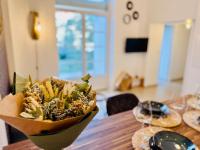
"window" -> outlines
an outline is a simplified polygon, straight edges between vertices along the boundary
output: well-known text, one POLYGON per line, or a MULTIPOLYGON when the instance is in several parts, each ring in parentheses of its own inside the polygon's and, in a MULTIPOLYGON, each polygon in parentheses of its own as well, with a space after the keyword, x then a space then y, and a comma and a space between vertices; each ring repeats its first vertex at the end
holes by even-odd
POLYGON ((56 5, 60 5, 61 7, 64 6, 70 6, 82 8, 89 8, 101 10, 107 10, 108 8, 108 0, 56 0, 56 5))
POLYGON ((89 15, 85 15, 86 25, 85 36, 86 40, 86 44, 85 46, 87 62, 87 72, 93 75, 104 75, 106 72, 106 18, 101 16, 89 15))
POLYGON ((66 79, 74 79, 79 78, 85 74, 88 73, 95 77, 102 76, 106 76, 106 53, 107 53, 106 49, 107 45, 106 41, 107 35, 106 37, 107 29, 107 21, 106 16, 104 16, 93 14, 81 13, 77 12, 65 11, 58 10, 56 13, 57 38, 57 45, 59 52, 59 74, 61 78, 66 79))

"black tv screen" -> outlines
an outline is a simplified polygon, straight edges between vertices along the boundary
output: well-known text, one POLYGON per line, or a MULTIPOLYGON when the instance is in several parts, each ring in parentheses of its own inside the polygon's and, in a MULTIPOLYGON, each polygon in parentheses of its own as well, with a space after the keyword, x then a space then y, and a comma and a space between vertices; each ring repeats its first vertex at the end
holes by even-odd
POLYGON ((126 40, 126 44, 125 49, 126 53, 133 52, 147 52, 148 42, 148 38, 127 38, 126 40))

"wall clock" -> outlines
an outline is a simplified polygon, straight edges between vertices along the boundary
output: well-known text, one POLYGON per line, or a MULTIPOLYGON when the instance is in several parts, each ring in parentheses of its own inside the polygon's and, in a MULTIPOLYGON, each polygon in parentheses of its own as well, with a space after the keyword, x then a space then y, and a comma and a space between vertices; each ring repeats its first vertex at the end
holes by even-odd
POLYGON ((129 14, 125 14, 123 17, 123 21, 125 24, 129 24, 131 21, 131 16, 129 14))
POLYGON ((133 19, 136 20, 139 18, 139 12, 138 11, 134 11, 132 15, 133 19))
POLYGON ((127 8, 128 10, 132 10, 133 8, 133 2, 132 1, 128 1, 127 4, 127 8))

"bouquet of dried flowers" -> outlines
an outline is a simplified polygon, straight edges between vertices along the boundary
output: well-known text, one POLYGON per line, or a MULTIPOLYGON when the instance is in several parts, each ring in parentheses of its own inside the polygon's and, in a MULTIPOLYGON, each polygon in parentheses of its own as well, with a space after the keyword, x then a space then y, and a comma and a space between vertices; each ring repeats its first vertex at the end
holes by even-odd
POLYGON ((75 83, 68 81, 59 80, 52 77, 49 78, 41 82, 37 81, 33 83, 31 79, 29 81, 25 87, 23 92, 25 97, 24 98, 24 103, 23 101, 24 108, 22 113, 20 113, 20 116, 25 118, 37 120, 46 120, 55 121, 62 120, 66 118, 81 116, 86 114, 90 108, 90 107, 94 105, 95 101, 96 92, 92 90, 92 86, 90 85, 89 84, 90 75, 87 75, 82 78, 82 83, 75 83))
POLYGON ((24 80, 23 85, 21 82, 18 89, 16 88, 17 93, 14 95, 11 94, 5 97, 0 103, 0 118, 7 122, 7 123, 21 131, 28 136, 33 135, 39 135, 44 131, 48 133, 59 131, 62 129, 66 129, 73 126, 80 122, 92 112, 97 110, 96 105, 96 92, 92 88, 92 86, 88 83, 91 77, 89 74, 81 78, 81 82, 75 82, 62 80, 52 77, 50 77, 42 81, 32 81, 31 77, 28 79, 24 80))

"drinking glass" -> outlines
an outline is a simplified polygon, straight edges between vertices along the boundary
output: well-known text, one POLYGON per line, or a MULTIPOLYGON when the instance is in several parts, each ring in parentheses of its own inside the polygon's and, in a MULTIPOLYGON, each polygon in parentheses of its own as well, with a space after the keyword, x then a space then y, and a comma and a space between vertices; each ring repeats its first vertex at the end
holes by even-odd
POLYGON ((200 85, 197 85, 197 87, 194 94, 199 101, 200 99, 200 85))
MULTIPOLYGON (((136 113, 135 116, 137 120, 139 120, 143 119, 142 123, 141 121, 142 125, 141 128, 144 128, 146 125, 151 126, 152 116, 152 112, 151 110, 150 115, 144 115, 141 113, 142 103, 139 103, 135 112, 136 113)), ((149 105, 149 109, 152 110, 150 104, 149 105)))
MULTIPOLYGON (((184 97, 177 96, 177 95, 173 93, 171 97, 171 100, 173 100, 176 102, 172 104, 171 107, 176 110, 181 111, 185 111, 189 109, 189 106, 187 104, 187 96, 182 96, 184 97)), ((196 85, 196 89, 194 93, 194 95, 199 101, 199 105, 200 103, 200 85, 196 85)))
POLYGON ((181 111, 185 110, 186 106, 187 106, 186 103, 186 98, 184 97, 177 96, 176 94, 172 94, 171 99, 173 102, 170 106, 172 106, 170 107, 176 110, 181 111))
MULTIPOLYGON (((147 124, 150 128, 150 132, 154 133, 153 132, 153 129, 151 128, 152 116, 153 118, 152 113, 152 108, 150 103, 149 101, 149 105, 150 115, 144 115, 141 113, 142 103, 139 103, 135 112, 136 113, 135 116, 137 120, 139 120, 143 119, 142 124, 140 129, 144 129, 146 126, 147 124)), ((140 146, 140 148, 145 150, 149 149, 148 143, 150 138, 151 138, 149 134, 148 136, 147 134, 143 132, 142 134, 143 142, 140 146)))

